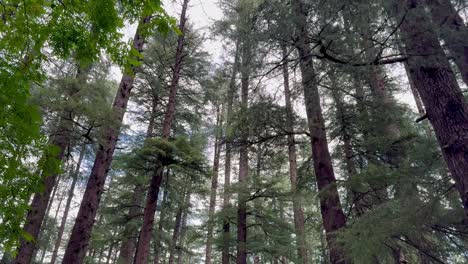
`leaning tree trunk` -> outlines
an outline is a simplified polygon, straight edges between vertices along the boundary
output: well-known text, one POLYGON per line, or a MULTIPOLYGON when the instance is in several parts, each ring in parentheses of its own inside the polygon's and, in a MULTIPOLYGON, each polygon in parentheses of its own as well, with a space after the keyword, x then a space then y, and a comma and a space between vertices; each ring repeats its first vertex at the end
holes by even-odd
POLYGON ((230 199, 231 195, 229 190, 231 178, 231 156, 233 143, 231 143, 232 139, 232 132, 229 130, 232 123, 234 98, 236 93, 236 77, 239 69, 240 51, 239 47, 240 43, 239 38, 236 43, 235 57, 230 80, 227 98, 226 114, 227 116, 225 139, 225 153, 224 176, 223 199, 223 232, 222 255, 222 264, 230 264, 230 229, 229 210, 231 207, 230 199))
POLYGON ((212 250, 212 244, 214 224, 214 215, 215 211, 217 194, 218 180, 219 164, 221 148, 220 137, 221 139, 222 134, 221 130, 222 126, 222 112, 219 106, 217 106, 217 110, 215 142, 214 156, 213 167, 213 171, 211 184, 211 188, 209 210, 209 215, 207 229, 207 234, 205 256, 205 264, 211 264, 212 250))
POLYGON ((461 74, 463 80, 468 86, 468 28, 465 24, 464 21, 452 4, 450 0, 425 0, 431 13, 433 22, 438 28, 438 36, 442 39, 454 62, 461 74))
POLYGON ((399 21, 403 20, 400 27, 403 43, 408 54, 413 55, 408 58, 408 67, 415 86, 420 95, 427 112, 427 117, 433 126, 438 141, 456 187, 462 199, 462 203, 465 210, 465 220, 468 220, 468 177, 466 173, 468 169, 468 106, 466 102, 453 72, 428 18, 425 14, 421 0, 393 0, 391 10, 399 21))
POLYGON ((307 254, 305 223, 304 213, 302 203, 302 199, 297 189, 298 172, 297 171, 297 158, 294 131, 294 111, 292 106, 289 79, 289 69, 287 61, 287 51, 286 46, 282 46, 282 53, 284 62, 282 66, 284 83, 285 108, 286 110, 286 124, 289 130, 287 137, 288 147, 289 173, 291 185, 291 192, 293 196, 292 202, 293 204, 293 209, 294 225, 296 237, 296 244, 299 263, 305 264, 310 263, 307 254))
MULTIPOLYGON (((87 246, 89 243, 94 222, 104 188, 105 181, 111 164, 118 137, 133 85, 135 76, 134 74, 138 68, 132 67, 132 74, 124 72, 115 98, 112 107, 114 126, 107 128, 104 133, 103 140, 98 149, 94 163, 78 213, 63 260, 63 263, 71 264, 83 262, 85 255, 87 246)), ((149 23, 151 17, 147 15, 140 23, 135 34, 132 47, 140 53, 143 52, 143 48, 145 39, 141 34, 143 25, 149 23)))
MULTIPOLYGON (((50 200, 52 190, 56 184, 58 174, 49 172, 43 172, 42 178, 44 187, 43 191, 34 195, 30 209, 28 212, 23 230, 29 234, 32 239, 22 239, 17 254, 17 256, 13 263, 18 264, 29 264, 32 260, 36 246, 35 241, 37 241, 42 224, 44 220, 46 210, 50 200)), ((62 161, 64 158, 66 150, 70 143, 74 116, 73 109, 69 109, 66 107, 61 115, 58 125, 54 134, 51 138, 51 145, 58 148, 58 152, 52 157, 62 161)), ((83 67, 79 65, 76 76, 76 82, 81 83, 85 82, 89 71, 89 67, 83 67)), ((75 96, 80 90, 76 85, 73 85, 72 89, 67 96, 71 97, 75 96)), ((46 155, 44 158, 51 158, 46 155)))
POLYGON ((84 156, 86 148, 86 144, 84 142, 80 151, 80 155, 77 162, 75 170, 72 176, 72 182, 69 191, 68 196, 60 225, 54 247, 53 252, 50 263, 53 264, 55 263, 58 255, 58 250, 59 250, 63 235, 65 228, 66 223, 74 194, 75 187, 78 179, 79 173, 84 156))
MULTIPOLYGON (((49 220, 47 216, 49 216, 52 205, 55 199, 57 190, 60 184, 62 178, 60 174, 57 179, 50 198, 48 204, 44 219, 42 224, 41 227, 47 225, 47 221, 49 220)), ((45 250, 42 253, 40 261, 42 264, 42 260, 44 259, 46 253, 45 250)), ((44 231, 44 230, 42 227, 40 231, 39 232, 38 239, 39 241, 41 236, 44 231)), ((37 252, 37 248, 34 253, 32 258, 33 260, 36 259, 38 251, 37 252)))
MULTIPOLYGON (((156 164, 151 180, 146 200, 142 227, 140 231, 138 243, 134 261, 135 264, 147 264, 149 259, 150 243, 152 235, 155 211, 156 212, 158 196, 163 176, 163 168, 161 164, 156 164)), ((162 138, 167 140, 169 138, 173 121, 175 117, 176 105, 176 95, 177 93, 184 55, 185 36, 186 14, 189 0, 184 0, 181 14, 179 27, 182 33, 178 38, 175 60, 171 82, 169 89, 169 96, 167 108, 163 124, 162 134, 162 138)))
MULTIPOLYGON (((65 196, 66 195, 62 194, 57 197, 58 199, 58 203, 55 212, 53 219, 52 217, 52 222, 55 223, 57 222, 58 215, 60 211, 65 196)), ((50 244, 48 243, 47 242, 44 246, 40 260, 40 263, 43 263, 47 252, 49 249, 50 244)), ((46 226, 46 224, 44 224, 43 228, 47 227, 46 226)), ((49 206, 52 206, 52 200, 51 203, 49 206)), ((48 221, 47 217, 45 222, 47 223, 47 219, 48 221)), ((40 236, 39 239, 41 239, 40 236)), ((48 241, 43 241, 46 242, 48 241)), ((66 189, 66 186, 65 187, 66 189)), ((42 231, 43 233, 43 230, 42 231)))
MULTIPOLYGON (((419 94, 414 84, 414 82, 411 76, 410 70, 409 70, 407 62, 404 62, 404 66, 406 74, 408 78, 409 83, 409 87, 414 99, 418 113, 420 116, 424 116, 426 112, 424 108, 423 103, 419 94)), ((429 124, 423 124, 426 136, 430 139, 433 135, 429 124)))
POLYGON ((341 205, 336 184, 336 180, 332 165, 331 157, 329 152, 324 120, 323 118, 319 93, 310 48, 307 41, 307 11, 304 2, 300 0, 293 0, 292 5, 295 25, 297 30, 297 40, 295 44, 299 54, 306 110, 312 146, 312 155, 318 190, 323 193, 320 197, 320 206, 323 224, 325 229, 330 255, 330 260, 332 264, 342 264, 347 263, 343 250, 336 242, 336 233, 341 229, 345 227, 346 221, 341 205))

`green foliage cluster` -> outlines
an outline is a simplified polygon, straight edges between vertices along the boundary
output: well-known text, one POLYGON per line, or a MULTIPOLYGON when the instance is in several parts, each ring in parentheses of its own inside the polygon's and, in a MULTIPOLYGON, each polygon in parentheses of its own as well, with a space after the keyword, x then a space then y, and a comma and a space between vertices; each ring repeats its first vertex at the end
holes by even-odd
MULTIPOLYGON (((87 67, 99 59, 101 54, 105 52, 121 65, 129 57, 127 45, 121 41, 122 35, 119 31, 123 28, 125 20, 134 19, 143 15, 155 14, 156 16, 148 30, 156 27, 160 32, 165 33, 172 29, 176 29, 175 20, 166 14, 159 1, 137 1, 142 10, 135 10, 135 1, 130 2, 110 0, 72 1, 47 1, 35 0, 19 1, 13 0, 2 2, 2 9, 0 27, 2 34, 0 41, 0 86, 2 90, 0 97, 0 147, 2 154, 0 158, 0 180, 1 186, 0 195, 6 203, 0 208, 1 233, 0 246, 7 250, 13 249, 19 237, 28 235, 21 233, 21 221, 26 213, 31 194, 40 191, 40 175, 48 175, 46 164, 58 165, 56 161, 44 161, 33 164, 40 156, 54 160, 54 155, 48 155, 48 140, 41 132, 42 118, 36 102, 31 101, 31 93, 36 85, 43 86, 47 72, 42 66, 51 58, 73 59, 82 67, 87 67)), ((78 95, 67 107, 86 107, 82 102, 90 101, 78 95)), ((97 95, 94 89, 81 89, 81 95, 108 98, 107 96, 97 95)), ((77 85, 68 83, 65 87, 77 85)), ((62 98, 59 93, 56 98, 62 98)))

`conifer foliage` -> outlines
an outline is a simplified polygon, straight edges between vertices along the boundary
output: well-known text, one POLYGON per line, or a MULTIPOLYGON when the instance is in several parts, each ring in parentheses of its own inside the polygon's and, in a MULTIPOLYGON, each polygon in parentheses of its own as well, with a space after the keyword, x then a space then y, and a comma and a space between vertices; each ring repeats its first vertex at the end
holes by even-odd
POLYGON ((207 1, 113 0, 68 1, 10 0, 0 1, 0 233, 0 264, 64 263, 169 264, 205 263, 274 264, 468 263, 468 104, 465 96, 468 80, 468 5, 463 0, 211 0, 207 1))

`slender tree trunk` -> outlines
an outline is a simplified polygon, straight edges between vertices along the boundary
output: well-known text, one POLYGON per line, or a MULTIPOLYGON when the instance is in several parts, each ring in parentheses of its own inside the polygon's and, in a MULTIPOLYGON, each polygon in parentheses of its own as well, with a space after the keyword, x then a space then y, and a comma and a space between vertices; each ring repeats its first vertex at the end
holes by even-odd
MULTIPOLYGON (((138 230, 131 225, 126 224, 124 228, 123 233, 125 235, 125 239, 122 241, 119 252, 118 263, 121 264, 131 264, 133 260, 137 242, 138 230)), ((127 218, 129 222, 134 221, 134 219, 141 215, 142 212, 141 207, 142 202, 144 198, 145 188, 143 184, 138 183, 135 187, 132 195, 131 202, 131 206, 129 210, 127 218)))
MULTIPOLYGON (((114 126, 108 128, 104 133, 103 140, 98 149, 94 163, 76 219, 64 257, 63 262, 69 264, 75 264, 82 263, 85 256, 87 246, 89 243, 94 222, 103 191, 108 171, 110 167, 120 131, 121 126, 133 85, 135 76, 124 72, 116 95, 112 107, 113 117, 115 122, 114 126)), ((135 34, 133 42, 133 48, 139 52, 143 52, 143 48, 145 39, 141 34, 142 26, 150 22, 150 16, 146 16, 140 23, 135 34)), ((131 72, 135 73, 137 68, 133 67, 131 72)))
MULTIPOLYGON (((340 123, 341 139, 343 143, 343 148, 345 163, 346 173, 349 180, 352 180, 357 174, 357 169, 356 164, 354 158, 354 151, 352 145, 350 132, 349 134, 348 130, 348 120, 346 120, 346 111, 342 97, 338 90, 339 88, 336 83, 334 74, 333 70, 329 70, 330 78, 332 85, 331 86, 332 97, 335 105, 337 116, 336 116, 340 123)), ((360 195, 356 188, 352 187, 350 189, 352 203, 355 211, 358 216, 362 215, 364 210, 362 202, 360 199, 360 195)))
MULTIPOLYGON (((124 228, 123 233, 125 237, 120 246, 118 261, 119 264, 131 264, 134 257, 137 244, 138 229, 134 228, 133 224, 128 224, 128 222, 132 222, 136 218, 140 216, 142 212, 141 207, 144 200, 144 194, 146 190, 145 186, 141 183, 137 183, 134 189, 131 200, 131 206, 128 213, 128 221, 124 228)), ((155 123, 155 119, 157 103, 157 99, 153 97, 151 114, 146 134, 146 140, 150 139, 153 134, 155 123)))
MULTIPOLYGON (((291 192, 293 196, 292 203, 293 201, 293 209, 294 225, 296 237, 296 244, 299 263, 305 264, 310 263, 307 253, 305 226, 305 221, 301 196, 298 192, 297 187, 297 159, 294 132, 294 111, 292 106, 289 79, 289 68, 286 60, 282 65, 284 84, 284 90, 287 126, 290 131, 287 136, 288 146, 289 173, 291 185, 291 192)), ((287 50, 285 45, 282 48, 283 59, 287 59, 287 50)))
POLYGON ((445 45, 459 71, 464 82, 468 85, 468 28, 459 14, 452 4, 450 0, 425 0, 431 13, 433 22, 438 28, 438 35, 445 43, 445 45))
MULTIPOLYGON (((21 240, 16 259, 14 261, 15 264, 29 264, 32 260, 36 246, 34 241, 38 240, 39 234, 46 212, 51 196, 52 191, 56 185, 58 175, 56 173, 44 171, 42 174, 44 190, 40 193, 36 193, 33 198, 30 209, 28 212, 23 230, 31 236, 32 240, 21 240)), ((68 106, 61 114, 60 120, 55 132, 51 140, 51 145, 58 148, 58 152, 52 157, 61 161, 64 159, 67 147, 69 146, 71 139, 71 135, 73 128, 73 122, 74 116, 73 109, 68 109, 68 106)), ((78 68, 76 78, 79 83, 85 82, 90 68, 88 67, 85 68, 78 65, 78 68)), ((74 86, 67 96, 72 97, 80 91, 79 87, 74 86)), ((50 154, 46 154, 43 158, 48 159, 50 154)))
MULTIPOLYGON (((150 250, 150 244, 152 235, 155 212, 156 212, 158 195, 163 176, 163 169, 161 164, 156 164, 151 180, 145 205, 142 228, 141 228, 134 261, 135 264, 147 264, 148 262, 150 250)), ((167 108, 163 123, 162 136, 163 139, 169 139, 173 121, 174 121, 176 108, 176 97, 184 56, 185 35, 186 15, 189 0, 184 0, 181 14, 179 27, 182 33, 178 38, 173 74, 169 89, 169 96, 167 108)))
POLYGON ((229 213, 231 206, 230 200, 231 196, 229 189, 230 188, 231 170, 232 137, 230 127, 232 123, 233 109, 233 104, 236 91, 236 77, 239 69, 240 51, 240 41, 238 38, 236 45, 235 55, 231 78, 229 83, 229 87, 227 99, 227 119, 225 141, 225 159, 224 180, 223 207, 223 233, 222 256, 222 264, 230 264, 230 226, 229 213))
POLYGON ((184 192, 184 196, 182 198, 177 211, 175 221, 175 225, 174 227, 170 245, 169 250, 169 257, 168 264, 174 264, 176 253, 178 240, 180 236, 181 230, 182 221, 182 217, 190 201, 191 191, 191 183, 189 178, 189 184, 188 182, 184 192))
MULTIPOLYGON (((49 202, 47 208, 42 225, 40 226, 47 226, 47 221, 49 220, 48 216, 49 216, 52 205, 55 199, 57 189, 60 184, 62 177, 61 178, 59 174, 57 181, 53 189, 51 197, 49 202)), ((43 259, 45 258, 46 250, 43 250, 40 260, 42 264, 43 259)), ((38 250, 36 249, 33 254, 32 260, 35 260, 37 256, 38 250)), ((39 232, 38 238, 40 241, 40 237, 41 237, 44 230, 42 227, 41 230, 39 232)))
POLYGON ((116 243, 111 243, 108 254, 106 258, 106 264, 110 264, 111 259, 113 251, 115 244, 116 243))
POLYGON ((188 211, 189 207, 188 204, 190 199, 190 195, 187 196, 188 200, 186 201, 185 208, 182 218, 182 222, 179 240, 179 244, 176 250, 177 256, 177 262, 178 264, 182 264, 183 258, 183 252, 185 236, 187 231, 187 227, 188 211))
POLYGON ((209 215, 207 229, 207 235, 205 255, 205 264, 211 264, 212 247, 212 243, 214 224, 214 215, 215 211, 217 194, 219 166, 221 147, 220 139, 222 136, 221 127, 222 129, 222 112, 218 105, 217 110, 216 127, 214 156, 213 167, 213 171, 211 184, 211 188, 209 210, 209 215))
POLYGON ((39 263, 40 261, 40 263, 44 263, 44 260, 47 252, 47 248, 45 246, 44 249, 43 248, 41 255, 39 263))
MULTIPOLYGON (((424 116, 426 112, 424 108, 423 103, 419 94, 414 84, 414 82, 411 76, 410 70, 409 70, 407 62, 404 62, 404 66, 407 77, 408 77, 410 90, 413 96, 417 109, 418 113, 420 116, 424 116)), ((433 136, 429 125, 425 123, 423 126, 427 137, 430 138, 433 136)))
POLYGON ((101 248, 98 256, 98 263, 101 264, 103 256, 104 256, 104 248, 101 248))
POLYGON ((324 120, 322 114, 320 98, 311 54, 311 50, 307 43, 307 11, 304 3, 300 0, 294 0, 292 3, 295 24, 297 29, 297 40, 295 44, 299 54, 306 110, 312 146, 312 154, 318 190, 322 192, 326 190, 320 197, 320 206, 323 224, 325 229, 330 255, 330 260, 332 264, 342 264, 347 263, 343 250, 336 242, 336 232, 345 227, 346 221, 341 205, 336 184, 336 180, 332 165, 331 157, 329 152, 324 120))
POLYGON ((465 220, 468 220, 468 177, 466 173, 468 169, 468 106, 466 102, 453 72, 436 35, 432 29, 431 24, 425 14, 420 0, 394 0, 392 10, 396 16, 397 21, 403 20, 400 27, 402 38, 406 51, 411 55, 408 59, 408 67, 415 86, 420 95, 427 112, 427 116, 433 127, 444 157, 448 165, 449 170, 462 199, 462 203, 465 210, 465 220))
MULTIPOLYGON (((249 127, 248 120, 248 102, 251 60, 251 32, 242 32, 242 46, 241 51, 242 55, 241 72, 241 136, 240 140, 241 144, 239 150, 240 155, 239 160, 239 183, 240 191, 238 195, 237 226, 237 264, 247 264, 247 200, 249 195, 248 190, 249 159, 248 148, 249 127)), ((251 25, 243 25, 245 28, 251 25)))
MULTIPOLYGON (((59 202, 56 209, 53 219, 53 223, 56 223, 57 221, 58 215, 60 211, 61 207, 64 197, 64 195, 60 195, 59 197, 58 195, 59 201, 59 202)), ((44 246, 41 257, 40 262, 40 263, 44 263, 44 261, 46 254, 49 249, 50 244, 48 243, 47 242, 44 246)), ((45 225, 42 227, 44 228, 47 226, 45 225)), ((44 219, 47 220, 47 219, 48 218, 44 219)))
POLYGON ((154 264, 159 264, 162 262, 160 261, 161 255, 162 247, 161 243, 162 235, 164 231, 163 226, 164 228, 164 223, 168 209, 168 203, 167 201, 169 197, 169 193, 168 189, 169 183, 168 181, 170 172, 171 171, 167 170, 166 175, 166 179, 161 208, 161 211, 159 219, 158 228, 154 244, 155 257, 154 258, 154 264))
POLYGON ((57 238, 54 247, 53 253, 51 259, 51 264, 55 264, 62 239, 65 228, 66 223, 71 205, 72 200, 74 196, 74 192, 76 184, 78 179, 79 173, 84 156, 86 148, 86 144, 84 143, 83 143, 75 170, 73 173, 72 177, 72 181, 69 192, 61 222, 58 232, 57 238))
MULTIPOLYGON (((282 201, 280 201, 279 204, 279 216, 281 221, 284 222, 286 221, 285 218, 284 205, 282 201)), ((282 264, 288 264, 288 260, 286 256, 281 256, 280 259, 282 264)))
MULTIPOLYGON (((253 175, 252 180, 253 186, 260 186, 261 181, 262 163, 262 145, 257 145, 256 152, 256 165, 255 172, 253 175)), ((260 197, 253 200, 253 207, 254 221, 260 232, 262 231, 261 228, 262 224, 259 220, 261 216, 262 208, 261 201, 260 197)), ((261 264, 261 251, 258 252, 252 252, 254 257, 254 264, 261 264)), ((262 241, 267 240, 261 236, 258 236, 256 232, 250 239, 253 241, 262 241)))

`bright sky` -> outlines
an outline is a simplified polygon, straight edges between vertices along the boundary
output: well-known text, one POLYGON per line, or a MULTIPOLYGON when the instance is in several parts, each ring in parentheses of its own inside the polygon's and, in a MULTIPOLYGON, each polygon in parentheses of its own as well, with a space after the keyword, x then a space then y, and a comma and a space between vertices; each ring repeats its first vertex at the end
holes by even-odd
MULTIPOLYGON (((210 35, 209 30, 214 21, 219 20, 223 15, 221 10, 217 5, 218 0, 190 0, 189 4, 188 15, 188 20, 195 28, 195 29, 200 31, 200 33, 204 34, 207 39, 204 44, 204 49, 212 55, 214 60, 218 59, 222 52, 221 44, 217 41, 209 39, 210 35)), ((182 4, 182 0, 163 0, 164 4, 167 10, 170 14, 178 19, 180 15, 180 11, 182 4)))
MULTIPOLYGON (((212 55, 212 61, 219 61, 222 54, 222 46, 220 42, 210 38, 210 27, 214 22, 222 17, 222 12, 217 3, 218 0, 191 0, 189 3, 189 7, 187 12, 189 23, 195 27, 193 28, 201 33, 199 34, 205 35, 206 40, 204 41, 203 46, 204 50, 208 52, 212 55)), ((169 14, 179 20, 182 3, 182 0, 163 0, 164 7, 169 14)), ((137 25, 128 25, 123 29, 124 39, 126 41, 133 39, 137 25)), ((112 69, 113 79, 118 82, 119 82, 122 76, 121 71, 117 66, 112 69)))

